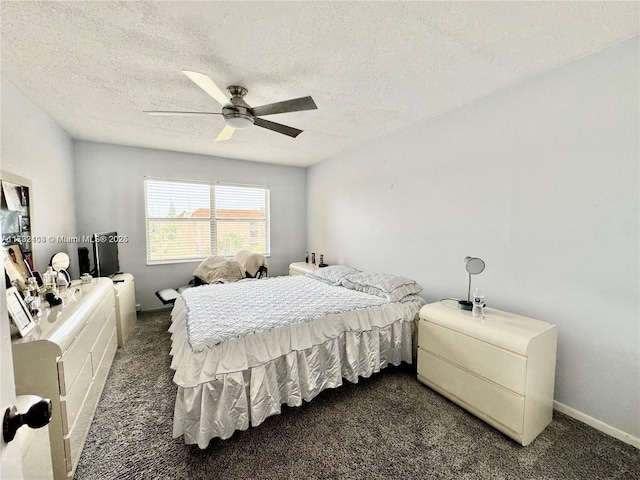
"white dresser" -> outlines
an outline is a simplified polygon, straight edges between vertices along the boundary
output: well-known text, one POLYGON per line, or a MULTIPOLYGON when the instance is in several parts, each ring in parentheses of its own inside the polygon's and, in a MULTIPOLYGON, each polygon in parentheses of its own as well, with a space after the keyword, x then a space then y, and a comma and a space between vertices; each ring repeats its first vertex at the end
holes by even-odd
POLYGON ((557 329, 555 325, 489 308, 485 308, 484 318, 476 318, 468 311, 458 309, 455 301, 446 300, 423 306, 420 312, 417 373, 420 381, 453 401, 523 445, 529 444, 552 421, 557 337, 557 329))
MULTIPOLYGON (((67 294, 63 305, 44 310, 40 324, 25 337, 12 340, 12 348, 16 389, 17 395, 36 395, 52 400, 52 418, 48 427, 49 433, 50 453, 53 475, 56 480, 72 477, 76 467, 117 347, 115 292, 112 280, 104 278, 93 279, 92 284, 72 287, 79 292, 67 294)), ((40 455, 49 455, 44 450, 40 455)))
POLYGON ((116 293, 116 308, 117 328, 118 346, 122 347, 135 325, 137 317, 135 298, 135 293, 134 276, 128 273, 113 275, 112 279, 116 293))
POLYGON ((289 275, 303 275, 307 273, 313 272, 315 270, 319 268, 317 264, 308 263, 304 262, 294 262, 289 265, 289 275))

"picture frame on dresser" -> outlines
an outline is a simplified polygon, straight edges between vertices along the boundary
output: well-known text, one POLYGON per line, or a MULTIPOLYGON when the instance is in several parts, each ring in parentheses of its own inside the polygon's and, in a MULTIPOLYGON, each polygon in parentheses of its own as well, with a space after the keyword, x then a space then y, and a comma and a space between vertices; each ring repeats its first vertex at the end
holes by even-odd
POLYGON ((7 308, 9 315, 15 326, 16 326, 21 337, 25 337, 36 325, 35 321, 31 315, 29 310, 21 295, 16 287, 11 287, 6 290, 7 304, 7 308))
POLYGON ((17 285, 20 289, 24 290, 26 287, 28 279, 31 275, 31 268, 26 259, 19 244, 15 243, 11 243, 3 246, 4 254, 4 264, 5 270, 12 284, 17 285))

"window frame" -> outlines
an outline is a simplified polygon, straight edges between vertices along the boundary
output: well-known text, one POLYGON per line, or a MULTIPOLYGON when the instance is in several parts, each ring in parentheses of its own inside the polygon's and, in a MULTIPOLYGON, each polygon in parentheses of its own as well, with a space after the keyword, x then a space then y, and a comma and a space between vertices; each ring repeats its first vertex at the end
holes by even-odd
MULTIPOLYGON (((148 266, 199 262, 211 255, 218 255, 217 235, 216 192, 216 186, 250 188, 263 190, 265 195, 265 220, 248 219, 242 220, 248 223, 255 222, 264 222, 265 242, 265 252, 258 252, 266 257, 270 257, 271 241, 270 231, 271 223, 271 189, 269 185, 263 185, 223 182, 218 182, 184 179, 145 176, 143 180, 145 209, 145 256, 146 262, 148 266), (151 221, 170 220, 180 222, 201 222, 209 225, 211 250, 208 255, 185 258, 151 259, 150 254, 149 225, 151 221), (209 218, 175 218, 169 217, 149 218, 149 201, 148 182, 160 182, 209 186, 209 218)), ((233 258, 235 254, 223 255, 226 258, 233 258)), ((249 235, 249 243, 252 244, 251 237, 249 235)), ((225 219, 229 221, 234 219, 225 219)))

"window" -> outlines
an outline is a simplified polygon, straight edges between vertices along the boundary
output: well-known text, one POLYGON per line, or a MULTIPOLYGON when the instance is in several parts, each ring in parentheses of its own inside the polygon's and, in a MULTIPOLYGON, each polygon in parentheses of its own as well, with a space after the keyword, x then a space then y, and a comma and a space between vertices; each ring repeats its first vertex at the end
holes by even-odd
POLYGON ((240 250, 247 249, 266 255, 270 254, 269 202, 270 192, 269 187, 166 180, 145 178, 146 221, 147 225, 147 264, 166 263, 181 261, 199 260, 213 254, 232 257, 240 250))

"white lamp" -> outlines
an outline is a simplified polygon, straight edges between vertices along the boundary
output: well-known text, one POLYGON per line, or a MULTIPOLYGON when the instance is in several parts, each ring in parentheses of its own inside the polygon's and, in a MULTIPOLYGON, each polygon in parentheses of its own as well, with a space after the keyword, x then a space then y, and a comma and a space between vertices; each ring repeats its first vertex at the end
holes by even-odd
POLYGON ((458 308, 466 310, 472 310, 473 304, 470 299, 471 283, 471 275, 475 275, 483 272, 485 268, 485 263, 481 258, 467 256, 464 260, 465 262, 465 267, 469 275, 468 293, 467 300, 458 300, 458 308))

